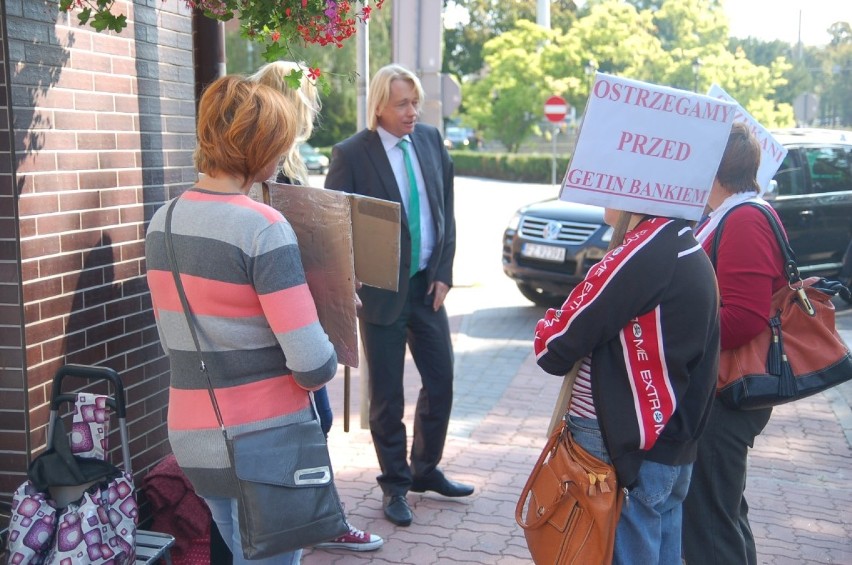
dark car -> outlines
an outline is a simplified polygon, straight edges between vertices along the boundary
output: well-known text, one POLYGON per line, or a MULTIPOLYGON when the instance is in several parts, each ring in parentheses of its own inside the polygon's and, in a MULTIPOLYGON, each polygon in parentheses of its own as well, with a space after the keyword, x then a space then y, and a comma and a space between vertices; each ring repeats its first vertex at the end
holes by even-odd
MULTIPOLYGON (((815 275, 837 277, 852 234, 852 131, 791 129, 774 131, 773 135, 789 150, 765 197, 779 214, 783 222, 803 276, 815 275)), ((534 303, 544 306, 559 306, 572 288, 582 280, 589 268, 601 258, 609 244, 612 230, 603 223, 603 208, 553 199, 524 206, 518 210, 504 233, 502 260, 504 273, 515 281, 521 293, 534 303)))
POLYGON ((477 149, 478 144, 475 134, 472 129, 460 127, 450 126, 445 129, 444 138, 444 145, 449 149, 477 149))

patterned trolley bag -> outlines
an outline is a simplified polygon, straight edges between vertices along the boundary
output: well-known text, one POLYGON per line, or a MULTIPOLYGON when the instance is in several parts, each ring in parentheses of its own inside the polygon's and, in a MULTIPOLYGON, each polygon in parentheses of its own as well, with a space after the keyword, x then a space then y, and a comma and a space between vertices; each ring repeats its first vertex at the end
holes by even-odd
POLYGON ((124 565, 134 563, 138 513, 130 461, 123 386, 117 372, 107 368, 76 365, 65 365, 54 375, 47 435, 47 449, 33 460, 28 469, 28 478, 13 495, 7 552, 9 564, 32 565, 68 563, 87 565, 124 565), (85 393, 61 394, 62 379, 69 376, 92 380, 106 380, 112 382, 115 395, 108 396, 85 393), (107 461, 107 437, 110 409, 117 414, 122 444, 123 470, 107 461), (59 406, 66 401, 74 404, 72 430, 69 438, 59 414, 59 406))

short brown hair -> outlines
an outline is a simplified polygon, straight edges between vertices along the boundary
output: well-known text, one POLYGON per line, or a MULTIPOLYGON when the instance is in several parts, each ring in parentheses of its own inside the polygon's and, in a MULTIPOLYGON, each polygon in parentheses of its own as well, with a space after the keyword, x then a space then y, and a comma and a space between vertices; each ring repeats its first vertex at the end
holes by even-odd
POLYGON ((761 156, 759 142, 743 122, 733 123, 722 159, 716 174, 716 178, 723 187, 732 193, 743 192, 753 190, 761 190, 756 178, 761 156))
POLYGON ((197 144, 194 154, 194 161, 199 172, 214 175, 219 172, 239 178, 246 182, 256 177, 271 161, 276 160, 290 150, 300 126, 294 106, 277 90, 236 75, 229 75, 217 79, 206 88, 200 100, 197 123, 197 144))

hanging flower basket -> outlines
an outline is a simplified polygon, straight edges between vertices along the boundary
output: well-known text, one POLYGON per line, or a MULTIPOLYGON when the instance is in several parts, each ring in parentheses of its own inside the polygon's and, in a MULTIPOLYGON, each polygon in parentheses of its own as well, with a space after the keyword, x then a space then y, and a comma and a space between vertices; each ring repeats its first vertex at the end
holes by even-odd
MULTIPOLYGON (((241 21, 241 33, 249 39, 266 45, 265 60, 270 61, 292 56, 292 46, 312 44, 341 47, 345 41, 355 34, 357 22, 369 20, 372 4, 380 10, 385 0, 287 0, 183 0, 189 8, 201 10, 206 16, 221 21, 228 21, 235 18, 241 21)), ((88 24, 99 32, 106 30, 121 32, 127 25, 126 16, 113 14, 116 0, 60 0, 60 9, 65 12, 78 11, 77 17, 82 25, 88 24)), ((319 79, 321 74, 319 68, 308 68, 308 75, 313 80, 319 79)), ((302 75, 291 73, 290 77, 297 87, 302 75)))

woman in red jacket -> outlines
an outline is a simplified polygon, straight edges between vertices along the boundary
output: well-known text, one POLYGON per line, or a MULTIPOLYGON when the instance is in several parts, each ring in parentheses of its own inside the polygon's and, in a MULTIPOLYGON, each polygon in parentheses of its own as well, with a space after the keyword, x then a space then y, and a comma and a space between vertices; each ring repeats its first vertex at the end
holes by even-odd
MULTIPOLYGON (((756 139, 744 124, 736 122, 733 127, 707 203, 712 210, 707 221, 696 230, 696 237, 709 255, 719 221, 729 213, 716 252, 716 273, 720 292, 721 350, 732 349, 748 343, 766 327, 772 295, 787 282, 783 274, 783 255, 770 226, 760 210, 745 205, 731 211, 734 206, 749 201, 758 202, 776 214, 759 195, 760 189, 755 177, 760 163, 760 148, 756 139)), ((769 421, 771 408, 755 410, 732 410, 715 399, 706 428, 700 439, 689 492, 684 504, 683 545, 684 557, 688 565, 717 564, 753 564, 757 562, 754 540, 748 520, 748 505, 744 497, 748 450, 769 421)))

